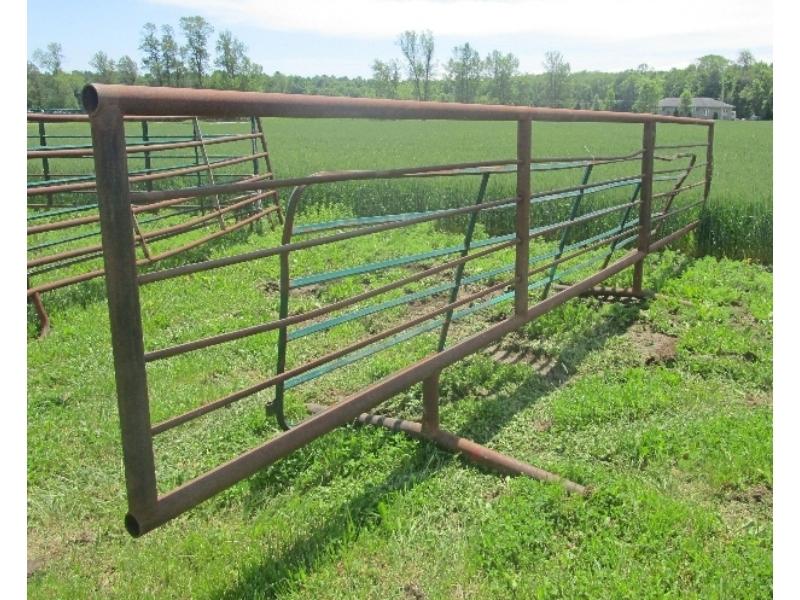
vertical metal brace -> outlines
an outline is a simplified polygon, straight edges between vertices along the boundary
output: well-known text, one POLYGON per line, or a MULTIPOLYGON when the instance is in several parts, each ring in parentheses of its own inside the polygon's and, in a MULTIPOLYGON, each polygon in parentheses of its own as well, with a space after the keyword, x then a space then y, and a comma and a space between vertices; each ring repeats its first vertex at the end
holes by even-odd
POLYGON ((703 196, 703 210, 705 208, 710 192, 713 175, 713 156, 714 134, 714 121, 711 121, 708 126, 707 139, 707 150, 706 163, 705 182, 703 196))
MULTIPOLYGON (((562 257, 568 238, 570 226, 569 224, 564 227, 557 252, 553 259, 557 261, 562 257)), ((576 218, 582 200, 584 196, 584 189, 581 187, 573 203, 569 219, 570 221, 576 218)), ((554 280, 558 265, 553 265, 550 270, 547 283, 544 288, 540 300, 544 300, 547 296, 554 280)), ((590 163, 585 169, 583 175, 580 186, 585 186, 588 182, 594 165, 590 163)))
POLYGON ((528 308, 529 235, 530 223, 531 176, 530 166, 531 162, 532 124, 531 119, 524 119, 517 122, 517 193, 515 227, 517 239, 515 262, 515 288, 514 309, 516 317, 525 317, 528 308))
MULTIPOLYGON (((470 214, 465 234, 463 250, 461 251, 460 256, 465 257, 469 252, 479 211, 475 211, 470 214)), ((457 299, 460 289, 461 282, 466 263, 461 263, 456 268, 454 276, 454 283, 450 294, 448 303, 454 303, 457 299)), ((445 347, 450 324, 452 320, 453 309, 449 309, 446 314, 440 334, 437 350, 441 352, 445 347)), ((477 206, 483 202, 488 184, 490 173, 483 173, 478 195, 475 204, 477 206)))
MULTIPOLYGON (((603 270, 607 267, 611 259, 613 254, 621 240, 619 238, 612 240, 607 254, 602 265, 603 270)), ((633 208, 631 205, 625 211, 620 222, 617 234, 620 234, 624 231, 633 208)), ((635 186, 632 194, 629 203, 635 202, 641 189, 641 180, 635 186)))
MULTIPOLYGON (((97 191, 102 229, 103 253, 118 403, 129 510, 129 514, 146 515, 155 514, 158 503, 147 384, 142 327, 130 201, 124 125, 121 113, 114 104, 93 113, 91 123, 97 191)), ((135 519, 126 517, 129 527, 136 530, 135 519)))
MULTIPOLYGON (((149 126, 147 121, 143 120, 141 123, 142 135, 142 140, 145 145, 149 147, 149 126)), ((144 165, 147 173, 151 173, 151 154, 149 150, 144 150, 144 165)), ((153 181, 149 179, 145 183, 147 191, 153 191, 153 181)))
MULTIPOLYGON (((193 117, 193 124, 195 139, 200 142, 200 148, 204 162, 207 168, 210 184, 214 186, 215 182, 214 173, 210 163, 202 132, 197 117, 193 117)), ((226 229, 224 217, 221 213, 221 209, 219 195, 215 193, 214 198, 214 207, 218 214, 218 221, 222 230, 226 229)), ((197 146, 195 146, 195 152, 197 152, 197 146)))
POLYGON ((423 413, 421 421, 422 432, 428 434, 434 434, 438 432, 440 428, 439 411, 439 379, 441 371, 435 371, 432 375, 423 380, 423 413))
MULTIPOLYGON (((649 253, 651 233, 651 221, 653 186, 654 152, 656 133, 656 121, 646 121, 643 126, 643 142, 641 190, 641 199, 639 219, 639 230, 637 247, 640 252, 649 253)), ((642 293, 644 257, 634 264, 633 289, 635 293, 642 293)))
MULTIPOLYGON (((255 117, 257 129, 260 134, 259 138, 262 149, 265 154, 264 158, 267 171, 270 173, 270 178, 274 179, 274 171, 271 163, 271 159, 261 117, 255 117)), ((272 196, 276 210, 277 220, 279 224, 283 224, 283 215, 281 209, 280 202, 279 189, 274 189, 272 196)), ((271 213, 269 213, 268 218, 272 227, 271 213)))
MULTIPOLYGON (((257 143, 255 137, 251 137, 250 141, 251 149, 251 153, 254 157, 252 161, 253 169, 253 175, 257 176, 260 171, 258 158, 254 156, 257 154, 257 143)), ((249 120, 251 136, 254 136, 258 133, 255 116, 251 116, 249 120)), ((263 205, 262 200, 257 200, 253 208, 254 213, 262 209, 263 205)), ((271 215, 267 214, 266 218, 272 228, 272 222, 271 215)), ((260 219, 258 222, 258 231, 262 232, 262 223, 260 219)))
MULTIPOLYGON (((285 251, 280 254, 280 291, 279 320, 288 317, 290 294, 290 267, 289 252, 285 251)), ((293 189, 288 202, 284 222, 281 244, 286 245, 291 243, 295 213, 305 190, 307 186, 298 186, 293 189)), ((266 407, 267 414, 274 414, 279 426, 284 430, 290 429, 293 425, 286 420, 284 409, 285 382, 281 381, 275 387, 275 400, 266 407)), ((288 341, 288 327, 284 325, 279 328, 278 335, 278 340, 276 374, 281 374, 285 371, 288 341)))
MULTIPOLYGON (((192 116, 192 141, 197 142, 199 138, 197 123, 197 118, 192 116)), ((203 216, 206 210, 206 196, 202 196, 197 199, 199 199, 200 211, 203 216)), ((195 159, 195 165, 200 166, 200 155, 197 146, 193 146, 193 150, 195 159)), ((201 172, 197 170, 196 175, 197 185, 198 187, 202 185, 201 172)))
MULTIPOLYGON (((47 141, 46 130, 44 121, 40 121, 38 125, 39 139, 40 146, 44 148, 47 146, 47 141)), ((49 160, 47 156, 43 154, 42 159, 42 164, 44 179, 48 180, 50 179, 49 160)), ((50 208, 53 204, 53 194, 47 194, 47 207, 50 208)))

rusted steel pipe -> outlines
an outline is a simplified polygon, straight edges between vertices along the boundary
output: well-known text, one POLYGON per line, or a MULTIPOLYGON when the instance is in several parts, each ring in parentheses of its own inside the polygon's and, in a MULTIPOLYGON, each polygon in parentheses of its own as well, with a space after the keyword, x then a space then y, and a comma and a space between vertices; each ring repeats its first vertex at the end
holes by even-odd
MULTIPOLYGON (((149 362, 199 349, 270 331, 283 327, 296 324, 331 313, 393 290, 453 268, 472 260, 486 256, 491 253, 512 247, 516 244, 516 240, 501 243, 475 253, 427 269, 376 288, 313 310, 273 321, 209 337, 146 353, 145 360, 149 362)), ((140 283, 144 276, 140 277, 140 283)))
POLYGON ((346 231, 333 235, 321 238, 314 238, 285 244, 251 252, 195 263, 140 276, 140 283, 148 283, 173 277, 232 265, 289 253, 293 251, 345 240, 421 223, 482 210, 496 206, 508 205, 511 201, 504 199, 475 206, 467 206, 451 209, 446 209, 429 214, 425 214, 403 221, 393 221, 350 231, 346 231))
POLYGON ((151 431, 154 435, 195 419, 205 414, 224 407, 297 376, 370 345, 402 332, 457 307, 465 305, 492 293, 508 287, 513 282, 509 280, 484 289, 404 322, 315 359, 297 367, 279 373, 248 387, 161 422, 153 426, 151 431))
MULTIPOLYGON (((66 122, 75 122, 88 123, 90 119, 89 115, 81 113, 71 114, 43 113, 27 112, 27 122, 61 123, 66 122)), ((125 115, 122 120, 126 121, 137 122, 141 121, 164 122, 177 122, 191 120, 192 116, 169 115, 147 116, 125 115)))
POLYGON ((660 250, 674 241, 682 237, 694 229, 699 225, 700 221, 698 220, 692 222, 670 234, 656 241, 651 243, 650 250, 651 253, 660 250))
POLYGON ((132 216, 128 199, 128 172, 125 149, 126 142, 122 114, 111 108, 92 119, 92 137, 95 151, 94 155, 102 230, 104 267, 109 309, 119 415, 120 419, 129 511, 134 513, 154 511, 157 505, 157 492, 154 457, 150 426, 147 378, 145 369, 142 327, 133 239, 132 216))
POLYGON ((635 265, 633 277, 633 288, 641 293, 643 282, 643 276, 644 258, 648 253, 650 242, 653 187, 654 153, 656 134, 656 124, 652 122, 644 123, 643 130, 642 179, 641 177, 639 224, 640 224, 639 235, 637 242, 637 248, 643 255, 642 261, 635 265))
MULTIPOLYGON (((134 183, 160 180, 203 171, 209 169, 205 164, 162 171, 129 177, 129 183, 134 183)), ((27 196, 32 196, 81 190, 96 189, 95 181, 83 181, 74 183, 58 184, 27 189, 27 196)), ((211 168, 219 168, 250 161, 251 154, 236 158, 223 160, 210 163, 211 168)), ((142 192, 142 194, 158 194, 154 192, 142 192)), ((250 191, 243 188, 235 191, 250 191)), ((223 186, 206 186, 210 188, 223 186)))
POLYGON ((403 432, 413 437, 434 443, 453 453, 459 454, 470 461, 501 473, 511 475, 525 475, 537 480, 562 485, 568 492, 579 495, 587 495, 588 491, 586 487, 549 472, 490 449, 480 444, 438 428, 426 430, 424 423, 398 419, 376 414, 362 413, 358 418, 359 423, 369 425, 380 426, 396 432, 403 432))
MULTIPOLYGON (((44 158, 66 158, 91 157, 93 154, 93 148, 75 148, 69 149, 27 150, 27 159, 44 158)), ((189 140, 184 142, 154 143, 155 144, 133 145, 127 147, 127 153, 129 154, 189 148, 200 146, 204 142, 199 140, 189 140)), ((205 145, 210 145, 227 143, 249 139, 256 137, 259 134, 239 134, 235 135, 205 139, 205 145)))
POLYGON ((137 115, 173 114, 177 113, 216 117, 244 117, 255 116, 278 117, 408 119, 485 120, 506 121, 532 120, 570 122, 608 122, 631 123, 658 122, 709 126, 707 120, 640 113, 560 109, 530 107, 373 99, 195 89, 95 84, 85 86, 82 93, 83 104, 89 114, 102 111, 105 106, 114 106, 124 114, 137 115))
POLYGON ((692 184, 683 186, 678 189, 653 195, 651 199, 655 199, 667 196, 673 196, 679 194, 697 187, 706 185, 706 179, 698 181, 692 184))
POLYGON ((703 195, 704 204, 707 202, 710 192, 713 175, 713 156, 714 134, 714 123, 712 122, 708 129, 707 136, 707 151, 706 162, 705 185, 703 195))
POLYGON ((517 316, 524 315, 528 307, 528 281, 530 226, 531 171, 529 167, 532 153, 532 122, 528 120, 518 120, 517 125, 517 159, 515 229, 517 237, 520 241, 516 248, 515 259, 515 286, 514 309, 517 316))
POLYGON ((248 191, 255 189, 273 189, 325 183, 346 182, 401 177, 401 176, 469 168, 487 167, 513 164, 517 161, 505 160, 482 161, 430 166, 377 170, 361 170, 326 172, 308 176, 265 181, 263 185, 257 186, 247 181, 222 184, 217 185, 148 192, 132 192, 131 201, 135 204, 142 205, 163 200, 170 199, 175 196, 192 197, 204 196, 223 193, 232 193, 248 191))

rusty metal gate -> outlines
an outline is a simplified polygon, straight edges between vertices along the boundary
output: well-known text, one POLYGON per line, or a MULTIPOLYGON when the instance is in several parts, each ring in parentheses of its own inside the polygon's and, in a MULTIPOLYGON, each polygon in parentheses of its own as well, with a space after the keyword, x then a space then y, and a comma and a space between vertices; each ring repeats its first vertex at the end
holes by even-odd
POLYGON ((713 121, 641 114, 502 106, 493 106, 100 85, 84 89, 84 102, 91 119, 112 338, 129 510, 124 523, 133 536, 141 535, 341 425, 357 420, 422 437, 493 469, 561 483, 574 493, 585 493, 587 488, 440 429, 438 413, 438 382, 440 371, 576 296, 597 291, 624 296, 642 296, 643 263, 647 255, 684 236, 698 225, 697 214, 708 198, 713 170, 713 121), (210 118, 259 116, 373 119, 428 119, 517 122, 517 156, 500 160, 379 170, 324 172, 263 182, 240 182, 173 189, 131 191, 129 182, 123 122, 127 115, 191 114, 210 118), (259 250, 138 274, 131 209, 181 199, 281 188, 290 188, 280 243, 259 250), (145 352, 139 287, 268 258, 279 261, 279 308, 274 320, 145 352), (285 432, 165 493, 157 490, 153 437, 266 390, 274 390, 269 409, 285 432), (147 364, 270 332, 277 335, 276 369, 256 383, 152 424, 147 364), (307 190, 333 183, 421 178, 459 178, 475 182, 475 200, 458 206, 313 222, 299 222, 297 216, 307 190), (432 335, 431 353, 341 399, 293 423, 286 413, 286 391, 423 335, 432 335), (460 244, 353 265, 334 263, 327 272, 292 273, 308 253, 324 252, 350 240, 401 231, 409 235, 424 235, 424 226, 460 218, 464 233, 460 244), (532 152, 532 121, 641 123, 643 143, 626 154, 602 157, 540 157, 532 152), (299 289, 379 273, 382 283, 304 311, 292 312, 291 305, 299 289), (379 314, 382 327, 346 344, 292 355, 292 342, 363 320, 379 314), (419 423, 368 413, 390 397, 421 381, 424 413, 419 423), (707 128, 703 143, 656 145, 657 122, 707 128), (533 192, 531 174, 580 172, 580 184, 533 192), (475 236, 479 215, 510 214, 510 230, 475 236), (514 177, 516 193, 511 197, 487 198, 490 178, 514 177), (451 341, 453 324, 479 314, 493 316, 465 337, 451 341), (620 289, 597 288, 602 281, 632 266, 633 287, 620 289), (592 181, 592 176, 609 165, 635 165, 635 174, 592 181), (409 319, 397 318, 397 311, 414 303, 425 310, 409 319), (624 193, 623 201, 591 203, 592 199, 618 190, 624 193), (693 191, 699 196, 680 204, 679 195, 693 191), (674 216, 692 217, 676 225, 674 216))
MULTIPOLYGON (((40 321, 42 336, 49 330, 49 320, 41 294, 103 276, 98 210, 88 116, 83 114, 55 113, 27 113, 27 123, 36 125, 36 133, 29 131, 27 196, 28 200, 28 298, 34 305, 40 321)), ((208 134, 197 117, 171 116, 126 116, 126 152, 131 162, 129 181, 136 188, 151 191, 156 187, 178 187, 193 183, 198 186, 219 181, 264 181, 274 179, 266 138, 260 119, 253 117, 242 120, 238 131, 208 134)), ((252 190, 232 197, 220 193, 194 203, 181 198, 144 206, 132 207, 132 222, 138 247, 140 265, 148 265, 176 255, 238 230, 263 218, 281 220, 277 190, 252 190), (185 239, 184 234, 205 229, 214 224, 219 229, 185 239)))

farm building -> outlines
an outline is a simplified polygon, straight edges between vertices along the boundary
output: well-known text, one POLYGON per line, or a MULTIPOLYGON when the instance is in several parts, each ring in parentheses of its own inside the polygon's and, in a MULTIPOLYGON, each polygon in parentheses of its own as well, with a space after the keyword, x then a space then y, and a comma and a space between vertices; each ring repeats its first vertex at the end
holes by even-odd
MULTIPOLYGON (((734 106, 715 99, 703 97, 693 97, 691 103, 691 117, 727 120, 734 120, 736 117, 734 106)), ((668 97, 659 101, 658 106, 658 114, 669 115, 674 115, 681 110, 680 106, 681 102, 679 97, 668 97)))

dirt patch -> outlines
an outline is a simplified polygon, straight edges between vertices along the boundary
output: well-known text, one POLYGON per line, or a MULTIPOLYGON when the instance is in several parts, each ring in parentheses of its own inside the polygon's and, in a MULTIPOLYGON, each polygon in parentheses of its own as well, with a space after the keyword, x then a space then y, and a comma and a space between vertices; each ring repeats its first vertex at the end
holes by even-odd
POLYGON ((771 390, 769 392, 757 394, 748 394, 745 399, 746 404, 751 407, 766 406, 771 406, 773 402, 773 395, 771 390))
POLYGON ((263 292, 267 294, 274 294, 280 292, 280 284, 276 281, 270 280, 262 283, 260 287, 263 292))
POLYGON ((763 504, 767 506, 772 506, 773 491, 770 487, 763 485, 758 485, 744 490, 738 491, 732 494, 732 499, 742 503, 753 504, 763 504))
POLYGON ((634 324, 625 335, 645 365, 658 364, 665 364, 673 361, 676 357, 677 338, 672 336, 652 331, 647 327, 641 324, 634 324))
POLYGON ((38 571, 41 570, 45 563, 44 560, 36 559, 27 559, 27 577, 29 578, 33 575, 38 571))
POLYGON ((533 425, 533 429, 538 432, 544 432, 549 431, 552 427, 553 421, 549 419, 544 419, 546 420, 536 421, 533 425))
POLYGON ((404 586, 404 592, 406 597, 415 600, 424 600, 426 596, 418 584, 414 582, 408 583, 404 586))

